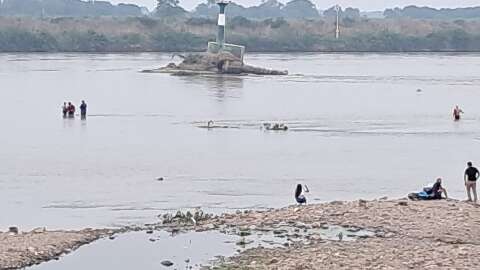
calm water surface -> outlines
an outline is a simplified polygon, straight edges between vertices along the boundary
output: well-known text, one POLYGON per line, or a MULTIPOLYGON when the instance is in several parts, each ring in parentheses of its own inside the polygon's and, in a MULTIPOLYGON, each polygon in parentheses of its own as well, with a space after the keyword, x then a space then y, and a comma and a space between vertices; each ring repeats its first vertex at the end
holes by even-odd
POLYGON ((213 212, 222 212, 242 208, 280 207, 293 203, 293 188, 296 183, 306 183, 311 191, 307 199, 314 201, 403 196, 442 176, 451 195, 463 199, 462 176, 466 160, 480 161, 480 55, 413 54, 271 54, 249 55, 246 60, 252 64, 289 70, 291 75, 284 77, 178 77, 161 74, 138 73, 141 69, 159 67, 172 60, 169 54, 115 54, 101 55, 79 54, 0 54, 0 145, 0 229, 14 224, 24 228, 43 226, 54 228, 100 227, 151 222, 159 212, 196 207, 213 212), (83 98, 87 101, 89 108, 87 121, 62 119, 60 107, 65 100, 78 104, 83 98), (285 122, 291 129, 287 132, 266 132, 260 128, 263 122, 285 122), (455 124, 451 119, 451 108, 459 103, 465 111, 465 119, 455 124), (209 120, 233 128, 208 130, 200 127, 209 120))

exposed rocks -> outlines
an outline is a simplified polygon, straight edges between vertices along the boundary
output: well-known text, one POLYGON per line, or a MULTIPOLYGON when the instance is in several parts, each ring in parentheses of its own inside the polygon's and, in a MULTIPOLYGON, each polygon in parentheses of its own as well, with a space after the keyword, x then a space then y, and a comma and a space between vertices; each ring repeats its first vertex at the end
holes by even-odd
POLYGON ((186 226, 191 225, 195 226, 199 222, 205 221, 210 219, 214 217, 214 216, 210 214, 206 214, 201 210, 195 210, 193 213, 189 211, 183 212, 179 211, 174 215, 173 215, 169 213, 159 216, 161 220, 161 224, 164 225, 171 227, 174 226, 186 226))
POLYGON ((34 229, 30 232, 35 233, 42 233, 46 232, 46 228, 44 227, 39 227, 34 229))
POLYGON ((182 76, 218 74, 244 74, 267 75, 288 75, 288 71, 281 71, 251 66, 246 64, 240 59, 228 52, 222 52, 217 54, 205 53, 189 54, 183 57, 183 60, 180 64, 170 63, 166 66, 158 69, 146 70, 141 72, 154 73, 169 73, 173 75, 182 76))
POLYGON ((246 250, 222 263, 218 269, 320 269, 322 265, 334 269, 476 269, 480 263, 480 212, 480 208, 475 205, 456 201, 425 201, 407 202, 403 200, 389 200, 383 199, 372 201, 337 202, 297 207, 290 207, 262 212, 256 211, 246 214, 226 214, 208 221, 209 224, 237 228, 253 226, 258 229, 269 228, 275 236, 286 236, 295 240, 295 234, 286 234, 283 230, 284 226, 291 226, 295 232, 302 232, 301 227, 309 225, 313 228, 329 228, 328 224, 335 224, 347 227, 346 232, 337 234, 338 240, 344 241, 325 241, 313 233, 297 236, 301 238, 308 238, 308 241, 286 241, 283 248, 264 248, 260 247, 246 250), (365 229, 376 232, 374 236, 358 235, 356 241, 345 241, 346 237, 365 229))
POLYGON ((266 129, 264 130, 279 131, 287 131, 289 127, 284 124, 278 123, 271 124, 273 123, 264 123, 263 126, 266 129))
POLYGON ((408 205, 407 201, 400 201, 399 200, 398 205, 403 206, 407 206, 408 205))
MULTIPOLYGON (((270 246, 265 240, 264 245, 241 251, 239 255, 218 262, 214 265, 220 269, 319 269, 319 265, 334 269, 476 269, 480 263, 480 207, 467 203, 455 201, 416 201, 405 204, 406 200, 381 200, 368 201, 336 202, 303 206, 294 206, 264 211, 243 211, 215 216, 204 213, 200 210, 162 215, 160 223, 124 228, 120 230, 103 230, 63 231, 51 232, 41 228, 15 235, 11 233, 0 233, 0 269, 16 269, 57 258, 99 238, 104 236, 114 238, 114 234, 130 231, 151 231, 161 229, 170 230, 172 234, 186 230, 218 230, 226 233, 241 236, 235 244, 246 249, 257 235, 277 238, 270 246), (324 230, 335 232, 334 239, 323 237, 324 230), (343 226, 343 232, 335 231, 338 225, 343 226), (372 234, 362 234, 367 231, 372 234)), ((163 266, 168 267, 174 264, 167 260, 162 262, 163 266)), ((158 239, 149 238, 150 242, 158 239)))
POLYGON ((19 233, 19 231, 17 227, 9 227, 8 233, 13 234, 15 235, 19 233))
POLYGON ((174 264, 174 263, 168 260, 165 260, 161 262, 162 265, 168 267, 175 265, 174 264))

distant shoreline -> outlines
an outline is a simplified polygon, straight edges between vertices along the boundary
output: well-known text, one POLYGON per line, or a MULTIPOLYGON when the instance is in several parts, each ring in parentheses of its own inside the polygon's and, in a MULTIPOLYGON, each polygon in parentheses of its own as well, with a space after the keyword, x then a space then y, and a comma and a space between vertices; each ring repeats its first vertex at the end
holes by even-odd
MULTIPOLYGON (((340 24, 340 38, 336 39, 334 33, 334 23, 330 20, 287 20, 282 18, 259 20, 253 20, 241 17, 234 17, 228 21, 226 31, 226 42, 246 46, 246 53, 292 53, 296 52, 311 53, 410 53, 443 52, 447 53, 480 52, 480 20, 453 20, 387 19, 364 19, 348 20, 340 24)), ((206 52, 207 42, 214 40, 217 28, 215 20, 198 18, 158 18, 142 17, 54 18, 0 17, 0 52, 75 52, 98 53, 171 52, 206 52)))
MULTIPOLYGON (((250 51, 245 55, 255 55, 262 54, 266 55, 271 54, 321 54, 359 54, 357 55, 366 54, 397 55, 402 55, 406 54, 415 55, 433 55, 437 54, 442 55, 453 55, 457 54, 462 55, 469 54, 473 55, 476 54, 480 54, 480 50, 476 51, 250 51)), ((113 54, 121 55, 124 54, 178 54, 201 53, 206 51, 99 51, 95 52, 89 51, 0 51, 0 55, 17 54, 66 54, 104 55, 113 54)))

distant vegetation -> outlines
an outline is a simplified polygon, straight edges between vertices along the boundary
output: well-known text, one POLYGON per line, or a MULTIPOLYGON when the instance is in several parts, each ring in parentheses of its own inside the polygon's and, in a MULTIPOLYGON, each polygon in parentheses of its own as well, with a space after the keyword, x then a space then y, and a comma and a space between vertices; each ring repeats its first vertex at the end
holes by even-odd
MULTIPOLYGON (((279 17, 300 19, 301 18, 310 19, 315 18, 319 18, 320 14, 313 3, 307 0, 292 0, 285 5, 275 0, 268 0, 257 6, 247 7, 234 3, 229 4, 228 9, 228 15, 234 17, 239 16, 251 19, 280 18, 279 17)), ((218 12, 218 7, 215 3, 215 0, 207 0, 207 2, 197 6, 192 13, 192 17, 215 17, 218 12)))
POLYGON ((70 0, 0 0, 0 16, 34 16, 38 17, 45 16, 66 16, 74 17, 91 16, 141 16, 148 11, 136 5, 126 4, 113 5, 109 2, 103 1, 92 1, 70 0))
POLYGON ((461 8, 449 9, 436 9, 428 7, 408 6, 402 9, 398 8, 385 10, 384 16, 388 18, 397 18, 401 17, 406 18, 429 19, 469 19, 480 18, 480 7, 461 8))
MULTIPOLYGON (((0 0, 0 16, 59 17, 82 17, 111 16, 115 17, 151 15, 161 17, 171 17, 180 16, 212 18, 216 16, 218 8, 214 0, 206 0, 190 12, 182 8, 179 0, 157 0, 157 8, 151 12, 147 9, 133 4, 124 4, 114 5, 107 1, 91 0, 0 0)), ((251 19, 285 18, 290 19, 317 19, 335 15, 333 7, 324 11, 319 11, 315 5, 309 0, 290 0, 285 4, 275 0, 262 0, 258 6, 245 7, 233 2, 228 6, 228 14, 233 17, 239 16, 251 19)), ((404 8, 385 9, 385 11, 365 12, 352 8, 340 9, 340 16, 378 18, 382 16, 389 18, 445 19, 480 19, 480 7, 445 9, 436 9, 428 7, 408 6, 404 8)))
MULTIPOLYGON (((337 41, 334 37, 335 23, 331 20, 326 19, 308 20, 289 20, 280 18, 261 20, 252 20, 242 17, 234 17, 229 20, 227 26, 227 41, 247 46, 247 51, 276 52, 297 51, 369 51, 392 52, 419 51, 480 51, 480 21, 428 21, 412 19, 354 19, 347 17, 340 21, 341 36, 337 41)), ((44 19, 0 17, 0 52, 27 51, 106 52, 155 51, 205 51, 207 41, 215 39, 216 27, 216 20, 207 18, 182 18, 156 19, 145 17, 117 18, 52 18, 44 19)))
MULTIPOLYGON (((407 52, 418 51, 480 51, 480 17, 477 8, 438 10, 427 8, 410 7, 385 11, 385 18, 370 18, 363 16, 360 10, 353 8, 340 9, 340 39, 335 39, 336 12, 333 7, 320 13, 312 2, 305 0, 293 0, 283 5, 275 0, 268 0, 257 6, 248 8, 232 3, 227 8, 227 42, 245 45, 248 51, 268 52, 309 51, 407 52)), ((207 41, 215 40, 217 7, 212 0, 199 5, 190 13, 182 8, 178 0, 158 0, 157 9, 145 16, 145 9, 134 5, 112 5, 107 2, 95 1, 95 4, 78 0, 3 0, 0 10, 0 52, 54 52, 58 51, 73 52, 192 51, 205 51, 207 41)))

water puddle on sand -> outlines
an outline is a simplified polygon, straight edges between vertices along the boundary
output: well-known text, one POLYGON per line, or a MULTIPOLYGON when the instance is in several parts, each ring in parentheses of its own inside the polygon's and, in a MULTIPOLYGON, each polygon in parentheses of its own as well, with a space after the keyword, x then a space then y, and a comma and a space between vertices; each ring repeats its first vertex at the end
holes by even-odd
POLYGON ((82 247, 70 254, 62 257, 57 261, 52 261, 28 268, 32 270, 64 270, 107 269, 123 270, 140 269, 144 270, 157 269, 196 269, 200 268, 200 264, 205 265, 218 256, 229 256, 234 255, 236 251, 235 247, 234 236, 224 234, 212 231, 213 232, 192 232, 179 234, 172 237, 170 233, 164 232, 155 232, 151 235, 144 232, 135 232, 118 235, 115 239, 102 239, 91 244, 82 247), (174 264, 169 267, 164 266, 160 263, 167 260, 174 264))
POLYGON ((297 242, 306 243, 316 237, 326 240, 339 241, 339 234, 343 241, 353 241, 357 238, 375 236, 373 232, 353 228, 345 228, 338 226, 328 226, 312 229, 281 226, 271 230, 253 230, 232 228, 224 231, 188 232, 173 235, 163 231, 156 231, 150 234, 143 232, 134 232, 118 235, 113 239, 102 239, 80 248, 71 254, 62 257, 57 261, 52 261, 28 268, 30 270, 59 270, 110 269, 121 270, 140 269, 144 270, 157 269, 199 269, 203 266, 211 265, 225 257, 229 257, 237 254, 243 250, 260 246, 267 248, 282 248, 297 242), (165 261, 169 261, 174 264, 170 266, 161 265, 165 261))

